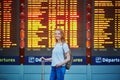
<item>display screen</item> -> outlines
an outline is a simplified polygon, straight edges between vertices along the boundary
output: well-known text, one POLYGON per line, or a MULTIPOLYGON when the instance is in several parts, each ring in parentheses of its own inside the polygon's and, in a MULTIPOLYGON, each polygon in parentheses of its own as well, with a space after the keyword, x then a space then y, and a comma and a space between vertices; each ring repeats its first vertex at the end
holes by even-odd
POLYGON ((15 62, 19 63, 19 56, 24 57, 25 63, 25 64, 30 63, 31 64, 39 62, 40 56, 44 56, 47 57, 51 56, 52 50, 53 49, 56 42, 54 35, 55 31, 56 28, 60 28, 64 31, 65 35, 65 38, 66 42, 69 46, 73 56, 74 56, 74 62, 77 64, 86 64, 86 54, 92 58, 92 63, 109 63, 119 64, 120 62, 120 1, 118 0, 92 0, 92 4, 91 5, 87 4, 87 0, 23 0, 25 1, 19 0, 0 0, 0 63, 15 62), (25 22, 23 31, 26 33, 22 35, 24 38, 23 43, 25 43, 25 47, 18 47, 20 46, 24 46, 21 41, 21 45, 19 44, 21 39, 20 30, 21 30, 20 26, 21 18, 24 17, 23 21, 25 22), (87 27, 87 23, 89 16, 85 15, 89 12, 93 13, 92 14, 92 21, 89 21, 93 24, 90 27, 91 34, 86 34, 87 30, 86 25, 87 27), (90 48, 88 50, 86 38, 87 40, 87 35, 91 35, 91 36, 90 40, 92 44, 90 48), (24 15, 20 15, 21 11, 23 11, 24 15), (88 6, 90 7, 91 11, 88 11, 88 6))
POLYGON ((92 19, 93 25, 92 30, 93 32, 92 37, 93 41, 92 41, 93 43, 92 52, 91 56, 92 54, 92 64, 99 65, 120 65, 120 0, 94 0, 93 3, 92 11, 93 11, 92 19))
POLYGON ((26 37, 27 37, 26 42, 27 43, 26 48, 26 55, 50 55, 51 51, 55 44, 54 32, 56 28, 60 28, 64 31, 65 35, 65 39, 69 46, 73 52, 73 54, 78 55, 85 55, 85 30, 84 32, 85 26, 85 22, 84 17, 86 16, 82 14, 85 14, 85 8, 83 5, 85 4, 84 0, 28 0, 27 3, 27 9, 28 13, 27 22, 27 29, 26 27, 27 32, 26 37))
POLYGON ((16 0, 0 0, 0 65, 3 64, 1 65, 11 64, 9 65, 13 64, 14 65, 19 64, 19 2, 16 0))
POLYGON ((118 0, 94 0, 93 13, 93 26, 94 24, 93 31, 93 48, 92 55, 95 56, 120 56, 120 1, 118 0))
POLYGON ((92 28, 93 32, 93 40, 92 57, 92 64, 106 64, 110 65, 112 64, 117 65, 115 64, 120 64, 120 1, 118 0, 94 0, 94 5, 92 11, 93 9, 93 25, 94 27, 92 28))
POLYGON ((19 44, 18 46, 19 42, 19 9, 18 11, 19 6, 19 2, 18 2, 15 0, 0 0, 0 56, 15 56, 19 55, 19 44))

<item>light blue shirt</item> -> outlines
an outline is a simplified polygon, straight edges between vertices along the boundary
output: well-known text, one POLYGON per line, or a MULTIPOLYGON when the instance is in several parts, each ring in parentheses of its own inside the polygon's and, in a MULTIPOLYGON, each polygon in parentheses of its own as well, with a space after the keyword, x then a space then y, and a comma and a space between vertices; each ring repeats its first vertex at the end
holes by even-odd
POLYGON ((57 65, 55 64, 58 64, 64 61, 64 55, 62 55, 69 51, 69 48, 67 43, 62 43, 64 44, 60 43, 56 43, 54 49, 52 51, 52 64, 50 65, 55 66, 57 65), (64 48, 64 52, 63 50, 64 48))

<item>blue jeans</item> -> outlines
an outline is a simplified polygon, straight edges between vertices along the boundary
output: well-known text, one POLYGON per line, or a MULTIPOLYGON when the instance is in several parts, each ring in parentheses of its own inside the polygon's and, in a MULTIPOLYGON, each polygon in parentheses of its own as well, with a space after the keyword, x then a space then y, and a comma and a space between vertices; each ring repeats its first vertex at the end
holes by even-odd
POLYGON ((50 80, 64 80, 64 77, 66 69, 65 66, 59 67, 53 67, 53 65, 51 69, 50 80))

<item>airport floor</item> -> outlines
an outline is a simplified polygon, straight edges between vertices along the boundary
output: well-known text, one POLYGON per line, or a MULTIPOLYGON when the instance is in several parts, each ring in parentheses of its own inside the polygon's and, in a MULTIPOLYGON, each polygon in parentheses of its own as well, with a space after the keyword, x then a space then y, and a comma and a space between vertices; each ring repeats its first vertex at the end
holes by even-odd
MULTIPOLYGON (((65 78, 65 80, 120 80, 120 65, 73 65, 69 71, 66 71, 65 78)), ((43 75, 42 70, 42 66, 38 65, 1 65, 0 68, 0 80, 49 80, 50 71, 51 67, 48 65, 47 64, 44 68, 44 76, 41 75, 43 75)))

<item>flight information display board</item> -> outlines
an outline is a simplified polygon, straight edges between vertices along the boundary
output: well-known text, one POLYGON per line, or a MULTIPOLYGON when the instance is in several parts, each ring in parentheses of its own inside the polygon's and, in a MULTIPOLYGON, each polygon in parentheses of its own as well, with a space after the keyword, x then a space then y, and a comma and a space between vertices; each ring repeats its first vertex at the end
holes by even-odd
POLYGON ((25 3, 27 3, 27 11, 28 15, 27 19, 26 38, 26 46, 25 55, 28 56, 51 56, 51 52, 53 47, 54 47, 55 43, 54 32, 56 28, 62 28, 65 34, 65 39, 71 49, 73 56, 84 56, 86 55, 85 50, 85 39, 86 37, 84 36, 86 31, 85 30, 85 16, 87 16, 83 14, 85 14, 85 1, 83 0, 29 0, 25 3))
POLYGON ((98 63, 98 64, 103 62, 104 63, 120 63, 120 57, 119 59, 120 55, 120 1, 118 0, 94 0, 93 13, 93 27, 94 25, 93 30, 93 45, 92 56, 95 56, 93 60, 93 63, 98 63), (97 55, 97 59, 96 57, 97 55))
POLYGON ((3 63, 11 63, 15 64, 13 63, 18 63, 18 57, 16 57, 14 56, 19 56, 19 9, 18 11, 19 6, 19 2, 18 2, 15 0, 0 0, 0 64, 3 63))

